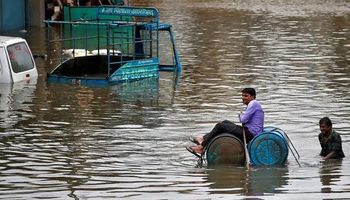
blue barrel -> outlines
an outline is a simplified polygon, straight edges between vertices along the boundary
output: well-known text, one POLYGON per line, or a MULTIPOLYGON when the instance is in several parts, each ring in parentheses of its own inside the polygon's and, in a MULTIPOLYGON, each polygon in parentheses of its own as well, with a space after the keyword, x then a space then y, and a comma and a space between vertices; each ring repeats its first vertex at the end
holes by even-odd
POLYGON ((240 165, 244 164, 245 158, 243 144, 238 138, 231 134, 225 133, 223 133, 213 138, 207 146, 206 149, 206 157, 208 165, 240 165))
POLYGON ((285 133, 281 129, 274 127, 270 126, 264 128, 262 133, 253 138, 250 142, 248 146, 249 156, 250 154, 251 163, 255 166, 268 166, 283 165, 287 159, 288 155, 288 143, 285 138, 285 133))

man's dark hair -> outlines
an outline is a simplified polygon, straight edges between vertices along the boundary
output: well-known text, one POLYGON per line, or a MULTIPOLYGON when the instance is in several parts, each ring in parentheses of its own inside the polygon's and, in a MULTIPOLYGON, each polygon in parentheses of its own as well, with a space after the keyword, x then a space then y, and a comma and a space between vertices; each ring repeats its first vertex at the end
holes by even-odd
POLYGON ((245 88, 240 92, 245 93, 247 93, 251 95, 252 96, 256 97, 256 92, 254 88, 245 88))
POLYGON ((320 119, 319 124, 319 125, 324 124, 328 126, 328 127, 332 127, 332 122, 329 117, 324 117, 320 119))

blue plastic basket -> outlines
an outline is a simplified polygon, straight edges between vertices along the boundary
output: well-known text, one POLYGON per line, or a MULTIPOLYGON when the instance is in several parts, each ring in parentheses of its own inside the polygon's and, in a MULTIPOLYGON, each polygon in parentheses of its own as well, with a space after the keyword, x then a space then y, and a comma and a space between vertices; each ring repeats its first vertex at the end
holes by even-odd
POLYGON ((288 155, 288 144, 285 138, 285 133, 281 129, 274 127, 268 126, 270 127, 265 127, 262 133, 252 139, 248 146, 249 153, 251 162, 254 166, 269 166, 282 165, 286 162, 288 155))

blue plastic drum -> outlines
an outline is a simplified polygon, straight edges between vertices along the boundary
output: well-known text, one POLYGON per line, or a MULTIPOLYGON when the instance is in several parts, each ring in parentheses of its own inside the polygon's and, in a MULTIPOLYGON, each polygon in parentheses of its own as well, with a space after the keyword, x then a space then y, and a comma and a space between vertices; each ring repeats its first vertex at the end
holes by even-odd
POLYGON ((265 127, 262 133, 255 137, 251 140, 248 146, 249 156, 250 154, 251 163, 255 166, 269 166, 282 165, 286 162, 288 155, 288 144, 285 138, 285 133, 281 129, 269 126, 270 127, 265 127))
POLYGON ((212 139, 210 143, 207 145, 206 150, 206 157, 208 165, 240 165, 244 164, 245 158, 243 144, 239 139, 231 134, 224 133, 219 135, 212 139))

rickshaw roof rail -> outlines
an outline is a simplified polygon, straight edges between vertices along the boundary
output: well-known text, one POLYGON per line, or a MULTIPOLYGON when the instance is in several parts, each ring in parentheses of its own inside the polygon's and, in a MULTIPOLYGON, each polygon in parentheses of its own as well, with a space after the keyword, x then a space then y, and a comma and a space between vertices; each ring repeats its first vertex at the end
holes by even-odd
POLYGON ((99 22, 93 21, 95 22, 89 21, 85 21, 87 20, 81 21, 66 21, 48 20, 44 20, 43 22, 47 24, 61 24, 78 25, 91 25, 108 26, 112 27, 129 26, 135 26, 136 22, 123 21, 111 20, 107 22, 99 22))
MULTIPOLYGON (((92 9, 97 9, 96 14, 94 17, 88 19, 84 18, 74 19, 66 19, 62 21, 46 20, 42 22, 49 24, 60 24, 83 25, 101 25, 118 26, 122 26, 124 25, 129 26, 134 24, 132 23, 155 23, 152 29, 155 30, 156 24, 159 23, 159 12, 157 8, 151 7, 137 7, 125 6, 121 7, 111 6, 99 6, 97 7, 89 7, 92 9), (122 20, 117 18, 111 18, 111 16, 117 16, 121 17, 125 16, 130 18, 122 20), (147 19, 147 21, 141 20, 143 19, 147 19)), ((76 7, 67 7, 73 9, 76 7)), ((69 9, 66 11, 70 12, 69 9)), ((84 8, 87 9, 89 8, 84 8)))

